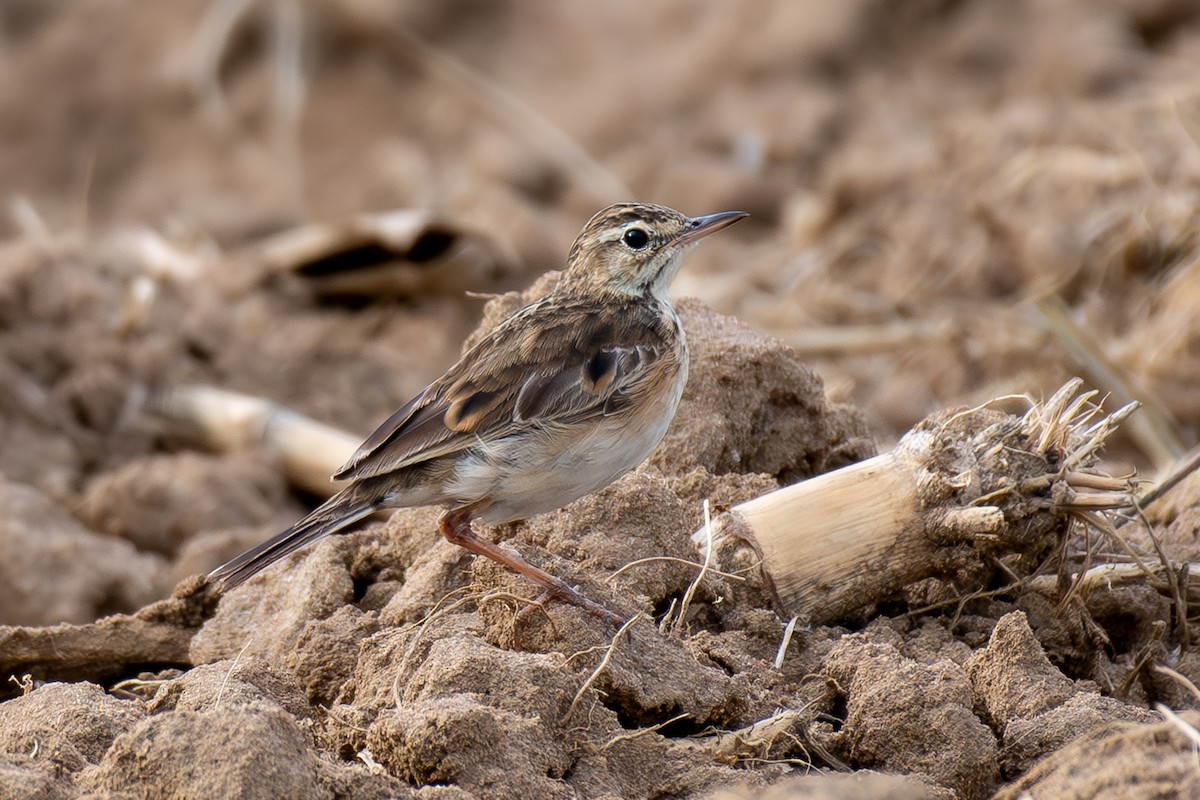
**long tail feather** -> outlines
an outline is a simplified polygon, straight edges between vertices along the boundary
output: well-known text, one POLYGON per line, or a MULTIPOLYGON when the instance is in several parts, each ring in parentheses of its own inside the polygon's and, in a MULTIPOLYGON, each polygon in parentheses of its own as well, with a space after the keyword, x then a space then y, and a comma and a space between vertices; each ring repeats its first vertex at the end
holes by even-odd
POLYGON ((208 576, 210 580, 220 582, 227 589, 237 586, 278 561, 323 537, 337 532, 370 515, 380 507, 371 499, 365 498, 352 487, 331 498, 293 526, 272 538, 252 548, 212 571, 208 576))

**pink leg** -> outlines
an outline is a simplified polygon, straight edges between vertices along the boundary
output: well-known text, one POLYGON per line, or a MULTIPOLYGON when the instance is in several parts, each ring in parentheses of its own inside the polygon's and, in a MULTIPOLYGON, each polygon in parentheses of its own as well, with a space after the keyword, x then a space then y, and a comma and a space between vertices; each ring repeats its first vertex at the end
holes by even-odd
POLYGON ((484 556, 514 572, 521 574, 546 589, 539 601, 554 598, 562 599, 610 622, 615 626, 620 626, 625 621, 622 617, 595 603, 562 580, 527 562, 518 555, 476 535, 471 528, 471 510, 463 508, 448 511, 439 521, 441 533, 448 541, 473 553, 484 556))

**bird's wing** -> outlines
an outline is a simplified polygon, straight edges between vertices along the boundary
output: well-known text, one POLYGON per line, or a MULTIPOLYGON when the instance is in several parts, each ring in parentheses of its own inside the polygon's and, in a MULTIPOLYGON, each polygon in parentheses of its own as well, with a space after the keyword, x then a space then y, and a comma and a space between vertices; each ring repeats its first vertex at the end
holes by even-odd
POLYGON ((637 403, 643 392, 654 391, 663 374, 654 367, 670 347, 654 317, 636 310, 580 304, 559 307, 549 316, 537 306, 529 307, 505 320, 446 373, 384 422, 333 477, 356 480, 387 473, 540 425, 574 422, 597 416, 616 414, 637 403))

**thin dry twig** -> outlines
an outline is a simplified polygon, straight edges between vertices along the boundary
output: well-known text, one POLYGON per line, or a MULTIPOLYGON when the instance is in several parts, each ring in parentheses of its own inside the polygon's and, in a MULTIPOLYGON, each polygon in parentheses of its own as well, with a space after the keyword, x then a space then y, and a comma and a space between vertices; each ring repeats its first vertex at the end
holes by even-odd
MULTIPOLYGON (((606 580, 611 581, 621 574, 634 567, 656 562, 671 562, 681 564, 702 570, 705 565, 681 558, 672 556, 651 556, 630 562, 619 568, 607 576, 606 580)), ((747 580, 745 576, 710 568, 709 572, 727 579, 742 582, 747 580)))
POLYGON ((959 419, 970 416, 1003 402, 1019 400, 1033 407, 1030 412, 1037 411, 1037 404, 1029 395, 1019 394, 1006 395, 990 399, 977 405, 960 411, 951 416, 947 421, 947 425, 953 423, 959 419))
POLYGON ((482 593, 476 592, 464 595, 445 607, 438 607, 456 594, 468 590, 468 587, 460 587, 444 595, 424 618, 394 631, 393 635, 403 635, 415 630, 416 634, 408 644, 397 668, 392 684, 392 695, 394 704, 398 707, 405 701, 400 692, 400 680, 407 670, 409 662, 429 625, 435 620, 483 596, 482 593))
POLYGON ((905 617, 914 618, 955 604, 957 608, 952 624, 956 624, 958 618, 964 610, 966 605, 974 600, 1001 596, 1014 591, 1021 585, 1021 581, 1015 581, 1004 586, 990 590, 980 590, 971 592, 945 600, 939 601, 907 611, 905 617))
POLYGON ((685 620, 688 608, 698 587, 710 570, 714 550, 713 543, 713 535, 710 500, 706 498, 703 502, 704 527, 706 539, 706 545, 704 549, 704 560, 700 570, 685 592, 671 632, 678 634, 681 630, 685 620))
POLYGON ((621 627, 613 636, 609 644, 605 649, 605 653, 598 665, 580 687, 573 699, 563 719, 569 718, 575 711, 579 702, 588 688, 592 685, 609 663, 615 652, 620 637, 635 623, 643 617, 642 613, 638 612, 626 622, 621 627))
MULTIPOLYGON (((1188 568, 1186 564, 1180 567, 1180 572, 1176 571, 1157 534, 1154 526, 1146 516, 1143 509, 1137 505, 1135 500, 1135 510, 1142 519, 1145 531, 1160 561, 1165 567, 1166 578, 1176 612, 1176 624, 1175 639, 1186 646, 1190 640, 1187 623, 1188 611, 1183 586, 1182 575, 1186 575, 1188 568)), ((1118 530, 1114 525, 1114 531, 1118 530)))
POLYGON ((1118 531, 1109 518, 1093 511, 1073 510, 1072 514, 1094 529, 1103 534, 1112 542, 1118 545, 1125 554, 1148 575, 1150 571, 1144 560, 1118 531))
POLYGON ((219 709, 227 684, 233 672, 237 667, 242 657, 253 641, 255 637, 249 636, 223 677, 223 678, 213 705, 214 712, 219 709))
MULTIPOLYGON (((1172 489, 1190 475, 1200 469, 1200 447, 1196 447, 1170 475, 1158 483, 1154 488, 1139 499, 1139 505, 1144 511, 1159 500, 1172 489)), ((1129 520, 1124 520, 1122 524, 1129 520)))
POLYGON ((1200 731, 1165 705, 1161 703, 1155 703, 1155 709, 1165 720, 1178 730, 1185 736, 1190 739, 1195 747, 1200 747, 1200 731))
MULTIPOLYGON (((1069 582, 1068 589, 1062 596, 1057 608, 1060 613, 1064 612, 1070 603, 1076 598, 1082 596, 1085 585, 1084 579, 1091 566, 1094 555, 1095 545, 1092 540, 1091 529, 1086 525, 1082 525, 1084 542, 1083 549, 1083 561, 1075 575, 1069 582)), ((1060 547, 1059 562, 1059 569, 1056 584, 1062 585, 1068 558, 1068 544, 1070 540, 1070 536, 1065 536, 1060 547)), ((1073 524, 1079 524, 1076 519, 1073 524)))
POLYGON ((1200 690, 1193 681, 1181 673, 1171 668, 1164 665, 1159 664, 1153 666, 1152 669, 1173 679, 1181 685, 1192 694, 1195 699, 1200 703, 1200 690))
POLYGON ((1166 627, 1165 623, 1156 622, 1151 625, 1151 634, 1145 643, 1140 649, 1135 657, 1132 665, 1128 670, 1126 675, 1114 693, 1118 697, 1126 697, 1133 684, 1146 668, 1151 666, 1150 662, 1160 650, 1163 633, 1166 627))
POLYGON ((799 618, 798 616, 793 616, 786 625, 777 653, 774 663, 774 669, 781 669, 787 649, 790 644, 791 640, 799 618))
POLYGON ((677 721, 688 718, 691 715, 687 713, 682 713, 669 719, 649 727, 616 736, 606 742, 600 748, 600 752, 605 752, 618 742, 633 739, 659 730, 677 721))

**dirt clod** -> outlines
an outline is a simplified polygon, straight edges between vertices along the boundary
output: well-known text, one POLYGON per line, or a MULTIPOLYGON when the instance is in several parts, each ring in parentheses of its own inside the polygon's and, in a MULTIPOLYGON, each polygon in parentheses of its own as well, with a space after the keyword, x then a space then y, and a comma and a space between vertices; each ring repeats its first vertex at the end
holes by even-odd
POLYGON ((999 733, 1013 720, 1031 718, 1066 701, 1075 691, 1071 681, 1050 663, 1038 641, 1029 627, 1023 614, 1018 612, 1004 616, 997 623, 987 647, 976 652, 964 667, 975 692, 982 701, 990 722, 999 733))
POLYGON ((844 725, 833 741, 851 764, 897 772, 926 774, 966 798, 984 798, 998 782, 997 739, 975 714, 971 686, 961 666, 948 660, 924 664, 902 655, 894 646, 859 635, 845 637, 826 659, 825 668, 845 695, 846 711, 844 725), (960 755, 949 764, 940 755, 951 746, 960 755))
POLYGON ((65 621, 88 622, 113 611, 138 607, 165 593, 167 586, 166 562, 157 555, 139 552, 128 540, 99 535, 83 525, 48 497, 32 487, 4 480, 0 475, 0 506, 5 510, 0 519, 0 585, 6 587, 0 595, 0 618, 10 624, 38 625, 65 621))

